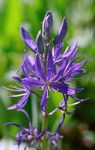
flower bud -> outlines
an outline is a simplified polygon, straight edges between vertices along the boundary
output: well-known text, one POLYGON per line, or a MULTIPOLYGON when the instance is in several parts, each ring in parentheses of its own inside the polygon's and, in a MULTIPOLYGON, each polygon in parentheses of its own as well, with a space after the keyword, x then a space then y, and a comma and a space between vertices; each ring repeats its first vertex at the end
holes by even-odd
POLYGON ((38 50, 39 53, 42 54, 44 53, 44 42, 41 31, 39 31, 37 37, 36 38, 36 42, 38 50))
POLYGON ((53 24, 52 13, 51 12, 47 12, 43 21, 42 28, 42 32, 43 36, 45 39, 46 40, 50 40, 52 29, 52 22, 53 24))
POLYGON ((59 31, 57 35, 54 40, 54 43, 55 45, 61 43, 67 32, 67 24, 66 17, 64 17, 64 18, 59 29, 59 31))

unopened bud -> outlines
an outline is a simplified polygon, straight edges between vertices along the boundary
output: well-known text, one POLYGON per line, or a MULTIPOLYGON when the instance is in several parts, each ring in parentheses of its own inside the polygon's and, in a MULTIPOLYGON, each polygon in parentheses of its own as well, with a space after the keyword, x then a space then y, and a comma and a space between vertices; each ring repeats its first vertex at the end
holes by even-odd
POLYGON ((52 30, 52 26, 53 22, 52 13, 51 12, 47 12, 43 21, 42 28, 42 32, 43 36, 46 40, 50 40, 52 30))
POLYGON ((36 38, 36 42, 38 50, 39 53, 42 54, 44 53, 44 42, 41 31, 39 31, 37 37, 36 38))
POLYGON ((54 40, 54 43, 55 45, 61 43, 65 36, 67 32, 67 24, 66 17, 64 17, 64 18, 59 29, 59 31, 57 35, 54 40))

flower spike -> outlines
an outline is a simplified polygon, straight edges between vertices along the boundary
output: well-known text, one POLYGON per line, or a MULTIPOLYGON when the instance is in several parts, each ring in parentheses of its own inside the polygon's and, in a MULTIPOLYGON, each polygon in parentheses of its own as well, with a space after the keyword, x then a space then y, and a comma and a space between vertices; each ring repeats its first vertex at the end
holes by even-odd
POLYGON ((22 143, 26 143, 25 150, 29 146, 34 146, 38 147, 41 142, 43 142, 42 144, 43 150, 48 149, 47 145, 44 144, 50 142, 54 145, 54 149, 59 149, 58 142, 59 139, 63 139, 63 135, 59 135, 59 130, 63 124, 65 119, 65 115, 69 114, 73 111, 69 112, 67 107, 71 107, 86 101, 88 99, 80 99, 76 97, 75 98, 75 94, 79 93, 84 89, 82 88, 78 88, 73 86, 76 84, 70 84, 75 80, 80 78, 76 78, 76 75, 79 75, 80 73, 84 74, 86 71, 82 67, 85 63, 87 61, 80 61, 76 56, 78 48, 77 43, 78 42, 74 42, 72 46, 69 48, 68 46, 64 52, 62 52, 64 44, 63 45, 63 40, 67 33, 67 24, 66 17, 64 17, 64 18, 59 29, 58 33, 54 39, 53 41, 52 37, 52 33, 53 19, 52 14, 49 10, 46 14, 42 23, 42 30, 39 31, 36 38, 36 43, 33 41, 30 35, 26 29, 22 26, 21 26, 20 30, 22 39, 27 46, 37 55, 33 57, 33 56, 28 55, 25 50, 24 52, 24 56, 23 61, 21 64, 21 70, 22 74, 19 76, 13 78, 18 82, 19 86, 11 86, 11 88, 6 89, 13 93, 11 93, 11 97, 21 97, 19 101, 15 104, 9 107, 8 106, 8 110, 12 110, 15 109, 19 111, 24 113, 27 118, 29 123, 28 127, 23 126, 18 124, 14 122, 10 123, 10 122, 5 125, 7 126, 12 125, 18 127, 19 131, 16 136, 16 140, 19 147, 22 143), (30 117, 24 108, 24 107, 29 99, 30 101, 30 94, 32 97, 34 93, 37 96, 40 101, 40 107, 41 115, 43 119, 43 125, 42 123, 43 129, 40 131, 35 127, 33 125, 30 117), (60 121, 57 126, 57 128, 53 133, 49 131, 48 130, 47 123, 48 117, 58 112, 62 113, 62 117, 60 121), (48 103, 48 98, 51 91, 55 92, 56 91, 60 93, 63 97, 63 98, 54 109, 50 110, 48 110, 52 107, 47 107, 47 105, 51 102, 49 101, 48 103), (69 98, 72 98, 75 102, 69 104, 69 98))

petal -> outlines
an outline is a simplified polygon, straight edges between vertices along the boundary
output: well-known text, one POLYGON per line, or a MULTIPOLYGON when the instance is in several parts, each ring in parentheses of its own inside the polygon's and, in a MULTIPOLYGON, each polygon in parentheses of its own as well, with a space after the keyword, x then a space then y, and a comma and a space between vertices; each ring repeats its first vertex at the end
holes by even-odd
POLYGON ((71 67, 70 65, 64 74, 64 80, 67 80, 73 76, 80 73, 85 73, 85 70, 79 69, 82 67, 86 61, 85 59, 84 61, 77 63, 75 63, 71 64, 71 67))
POLYGON ((78 88, 70 87, 68 84, 60 82, 50 82, 50 87, 61 93, 65 94, 69 96, 70 96, 76 93, 80 93, 83 89, 84 88, 78 88))
POLYGON ((25 86, 34 87, 41 87, 45 84, 43 82, 37 79, 35 79, 31 77, 30 78, 26 78, 22 79, 21 83, 22 81, 22 85, 23 83, 25 86))
POLYGON ((54 55, 55 61, 60 55, 61 53, 62 55, 62 49, 63 45, 62 42, 60 43, 55 45, 54 51, 54 55))
POLYGON ((86 72, 86 70, 84 69, 81 69, 77 70, 73 70, 71 74, 71 76, 75 76, 77 74, 82 74, 80 73, 85 74, 86 72))
POLYGON ((82 99, 75 97, 73 95, 70 97, 76 101, 85 101, 89 99, 90 98, 82 99))
POLYGON ((62 42, 62 41, 65 36, 67 32, 67 23, 66 18, 65 16, 61 25, 57 36, 55 37, 54 42, 55 45, 61 42, 62 42))
POLYGON ((50 141, 51 141, 55 148, 56 149, 58 149, 58 141, 59 139, 63 139, 63 136, 58 134, 56 131, 54 134, 50 135, 51 136, 47 139, 50 141))
POLYGON ((26 111, 27 110, 21 109, 17 110, 21 112, 23 113, 24 113, 24 114, 28 120, 29 125, 30 129, 32 129, 32 125, 30 116, 29 115, 26 111))
POLYGON ((43 116, 45 116, 45 113, 46 109, 45 111, 47 102, 48 96, 48 89, 49 88, 45 87, 44 92, 42 96, 41 105, 41 111, 43 116))
POLYGON ((75 56, 77 51, 77 42, 74 42, 72 46, 69 50, 67 48, 63 54, 63 58, 67 58, 68 59, 73 58, 73 60, 75 56))
POLYGON ((52 26, 53 22, 52 13, 49 11, 48 11, 45 16, 44 21, 43 19, 42 29, 42 33, 44 37, 46 40, 50 40, 51 35, 52 31, 52 26))
POLYGON ((55 131, 58 132, 62 125, 63 125, 65 117, 65 114, 63 114, 62 118, 59 123, 58 126, 57 130, 55 131))
POLYGON ((35 61, 33 57, 30 58, 32 59, 29 58, 25 50, 24 53, 24 60, 25 64, 27 67, 27 69, 34 73, 35 73, 35 64, 34 66, 35 62, 35 61))
POLYGON ((8 122, 3 125, 5 126, 12 126, 10 125, 15 126, 19 128, 23 127, 19 124, 14 122, 8 122))
POLYGON ((20 29, 22 39, 24 42, 33 52, 37 52, 37 46, 34 41, 33 41, 31 37, 27 31, 22 25, 20 29))
POLYGON ((54 60, 54 63, 58 65, 59 66, 61 66, 63 62, 64 61, 62 57, 60 56, 58 59, 54 60))
POLYGON ((21 82, 21 78, 19 77, 13 76, 12 78, 17 81, 21 82))
POLYGON ((73 64, 73 68, 77 70, 81 68, 79 67, 82 67, 86 61, 85 59, 84 61, 78 62, 80 63, 75 63, 73 64))
POLYGON ((54 89, 59 92, 67 94, 68 90, 68 86, 69 88, 68 84, 64 83, 54 82, 50 82, 50 87, 54 89))
POLYGON ((56 68, 54 62, 53 61, 52 52, 51 49, 48 53, 48 57, 47 66, 47 76, 49 80, 55 73, 56 75, 56 68))
POLYGON ((67 95, 71 96, 72 95, 78 93, 79 93, 84 89, 82 88, 77 88, 71 87, 69 86, 67 93, 67 95))
POLYGON ((60 67, 60 68, 55 76, 52 80, 52 81, 56 81, 60 79, 60 77, 61 79, 64 74, 64 71, 67 65, 67 62, 65 60, 60 67))
POLYGON ((25 77, 28 77, 29 75, 27 67, 26 68, 25 61, 21 66, 22 71, 25 77))
POLYGON ((8 110, 19 109, 23 108, 27 102, 30 95, 30 92, 29 92, 24 96, 22 97, 18 103, 14 105, 7 108, 8 110))
POLYGON ((37 141, 41 140, 41 139, 47 132, 47 130, 43 130, 38 136, 36 139, 37 139, 37 141))
POLYGON ((36 72, 38 76, 39 77, 43 80, 45 80, 44 72, 42 63, 38 54, 36 55, 36 59, 35 66, 36 72))

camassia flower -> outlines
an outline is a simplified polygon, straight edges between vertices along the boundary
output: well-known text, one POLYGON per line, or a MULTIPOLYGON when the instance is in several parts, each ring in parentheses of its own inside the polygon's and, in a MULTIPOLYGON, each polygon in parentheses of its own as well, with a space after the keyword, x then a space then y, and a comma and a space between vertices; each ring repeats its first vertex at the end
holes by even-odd
POLYGON ((29 123, 29 127, 25 127, 14 122, 10 122, 5 125, 9 126, 7 125, 13 125, 19 128, 19 131, 16 137, 17 143, 19 146, 22 142, 26 142, 27 144, 25 149, 29 146, 33 146, 37 144, 38 143, 42 142, 42 149, 45 150, 47 149, 47 141, 49 141, 56 147, 54 148, 58 148, 58 139, 63 139, 63 136, 59 135, 59 130, 63 124, 64 122, 65 116, 67 113, 70 114, 67 109, 70 105, 71 106, 78 104, 87 99, 80 99, 76 97, 75 98, 75 94, 80 93, 83 89, 84 88, 79 88, 73 87, 71 83, 77 79, 76 75, 80 74, 84 74, 86 71, 82 67, 86 61, 79 61, 79 58, 76 57, 77 51, 77 42, 74 42, 70 48, 68 47, 63 53, 63 40, 66 35, 67 31, 67 24, 66 17, 64 17, 58 32, 56 36, 52 39, 52 33, 53 19, 52 14, 49 10, 46 14, 42 23, 42 30, 39 31, 36 38, 36 42, 34 41, 33 40, 27 30, 22 26, 20 27, 21 37, 24 42, 31 50, 34 54, 34 57, 27 54, 26 49, 24 52, 24 57, 23 61, 21 65, 22 77, 21 76, 13 77, 18 83, 19 81, 19 87, 13 86, 12 87, 8 89, 13 92, 17 92, 17 94, 13 94, 10 96, 15 97, 21 97, 21 99, 15 104, 9 107, 8 106, 8 110, 12 110, 15 109, 22 112, 26 115, 27 118, 29 123), (39 131, 35 126, 34 128, 32 124, 29 116, 25 110, 24 111, 24 106, 25 106, 31 94, 33 93, 39 96, 41 100, 40 107, 43 120, 42 127, 43 125, 43 127, 42 131, 39 131), (63 95, 63 99, 58 105, 55 109, 50 112, 47 112, 47 103, 49 95, 49 93, 51 90, 55 92, 56 91, 62 94, 63 95), (62 117, 55 132, 53 133, 52 134, 49 130, 48 132, 48 126, 47 122, 49 116, 54 114, 58 110, 62 110, 59 112, 62 112, 62 117), (71 104, 68 103, 69 97, 70 97, 75 100, 75 102, 71 104), (42 95, 40 95, 35 91, 38 89, 42 91, 42 95))
POLYGON ((22 39, 27 46, 36 54, 35 58, 27 55, 26 50, 24 53, 24 60, 21 66, 24 76, 23 78, 15 77, 15 79, 19 81, 25 92, 23 97, 22 97, 18 103, 8 108, 10 110, 15 109, 19 109, 24 107, 30 95, 30 94, 34 88, 41 89, 43 90, 43 94, 41 100, 41 109, 42 115, 45 115, 48 96, 50 90, 55 90, 63 94, 65 105, 67 105, 67 102, 68 98, 66 97, 71 97, 76 100, 78 100, 78 99, 74 97, 74 94, 81 92, 82 88, 77 88, 70 86, 70 84, 77 74, 81 73, 85 73, 85 70, 81 68, 85 62, 85 61, 80 62, 76 62, 77 45, 76 41, 71 47, 72 48, 67 48, 62 54, 62 42, 67 32, 67 25, 66 18, 64 18, 62 23, 59 29, 58 33, 54 39, 54 40, 51 39, 52 23, 53 21, 51 12, 47 12, 44 19, 42 26, 42 31, 39 31, 36 39, 36 43, 34 42, 29 34, 23 26, 21 26, 21 35, 22 39))

